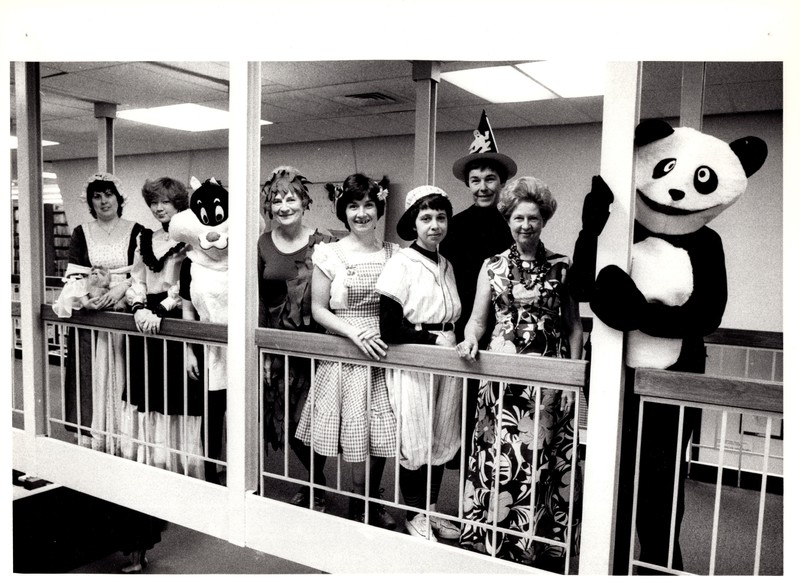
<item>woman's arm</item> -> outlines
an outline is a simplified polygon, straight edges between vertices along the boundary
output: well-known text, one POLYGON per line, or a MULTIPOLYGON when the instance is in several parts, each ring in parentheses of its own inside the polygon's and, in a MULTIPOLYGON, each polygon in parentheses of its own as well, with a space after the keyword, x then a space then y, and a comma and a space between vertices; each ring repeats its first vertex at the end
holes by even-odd
MULTIPOLYGON (((562 297, 561 310, 562 327, 568 339, 571 359, 582 359, 583 355, 583 329, 580 315, 578 302, 573 299, 569 292, 565 292, 562 297)), ((564 389, 561 396, 561 410, 568 413, 572 410, 574 403, 575 393, 564 389)))
POLYGON ((338 335, 346 337, 352 341, 364 354, 373 359, 378 360, 385 355, 386 344, 382 341, 378 330, 361 330, 340 318, 329 309, 331 280, 319 267, 315 266, 312 276, 311 288, 312 314, 313 319, 328 330, 338 335))
POLYGON ((471 314, 464 331, 464 340, 456 346, 459 356, 474 363, 478 350, 478 342, 485 332, 491 306, 491 286, 487 270, 488 258, 482 265, 478 277, 476 288, 476 293, 471 314))

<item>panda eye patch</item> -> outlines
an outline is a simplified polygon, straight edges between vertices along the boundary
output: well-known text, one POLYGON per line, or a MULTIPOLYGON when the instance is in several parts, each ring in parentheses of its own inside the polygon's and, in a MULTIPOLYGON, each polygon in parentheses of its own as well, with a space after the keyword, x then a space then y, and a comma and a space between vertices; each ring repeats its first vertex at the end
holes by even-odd
POLYGON ((224 221, 225 215, 225 211, 223 207, 219 205, 215 207, 215 219, 218 223, 222 223, 220 222, 224 221))
POLYGON ((656 179, 663 177, 674 169, 676 164, 676 158, 668 158, 658 162, 655 166, 653 170, 653 178, 656 179))
POLYGON ((706 195, 715 191, 718 186, 718 178, 715 172, 710 168, 706 166, 701 166, 696 169, 694 177, 694 187, 698 193, 706 195))
POLYGON ((204 207, 200 209, 200 218, 204 225, 209 223, 209 219, 208 214, 205 208, 204 207))

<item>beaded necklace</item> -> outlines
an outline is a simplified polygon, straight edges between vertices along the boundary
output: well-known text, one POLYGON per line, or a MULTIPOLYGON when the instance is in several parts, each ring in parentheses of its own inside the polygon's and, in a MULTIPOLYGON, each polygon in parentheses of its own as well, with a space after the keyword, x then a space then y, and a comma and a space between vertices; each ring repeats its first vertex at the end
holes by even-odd
POLYGON ((532 290, 536 282, 536 274, 540 272, 547 264, 546 257, 546 251, 543 243, 539 240, 533 261, 523 261, 520 256, 519 250, 516 243, 511 245, 509 252, 510 267, 508 271, 508 280, 507 291, 509 299, 509 303, 508 307, 512 314, 512 320, 515 326, 518 325, 518 311, 515 300, 513 290, 515 277, 514 273, 515 271, 519 273, 521 284, 528 290, 532 290))

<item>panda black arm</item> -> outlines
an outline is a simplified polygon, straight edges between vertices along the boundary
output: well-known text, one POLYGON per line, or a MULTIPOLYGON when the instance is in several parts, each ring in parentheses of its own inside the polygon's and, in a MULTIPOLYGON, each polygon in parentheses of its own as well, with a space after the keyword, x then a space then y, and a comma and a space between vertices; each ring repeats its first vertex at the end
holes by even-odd
POLYGON ((691 261, 694 281, 692 294, 684 305, 672 307, 657 303, 648 303, 643 312, 640 327, 641 331, 653 336, 678 338, 687 337, 703 337, 715 331, 720 325, 727 301, 727 283, 724 250, 719 236, 709 228, 705 227, 699 231, 685 237, 681 245, 688 253, 691 261))

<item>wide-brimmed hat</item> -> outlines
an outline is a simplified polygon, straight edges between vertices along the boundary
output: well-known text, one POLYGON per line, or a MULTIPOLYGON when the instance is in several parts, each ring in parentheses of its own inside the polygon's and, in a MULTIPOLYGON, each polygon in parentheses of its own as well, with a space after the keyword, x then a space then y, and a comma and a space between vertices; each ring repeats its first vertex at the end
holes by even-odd
POLYGON ((469 148, 469 154, 455 161, 453 165, 453 175, 461 181, 467 182, 466 166, 476 160, 490 160, 504 168, 506 175, 504 181, 514 176, 517 171, 516 163, 508 156, 498 153, 496 142, 486 114, 484 109, 477 129, 473 132, 474 138, 469 148))
POLYGON ((414 228, 416 216, 413 211, 418 202, 423 198, 430 195, 439 195, 448 198, 448 194, 440 188, 430 185, 423 185, 415 188, 408 192, 405 203, 405 211, 398 221, 396 228, 398 235, 404 240, 412 240, 416 238, 417 234, 414 228))

